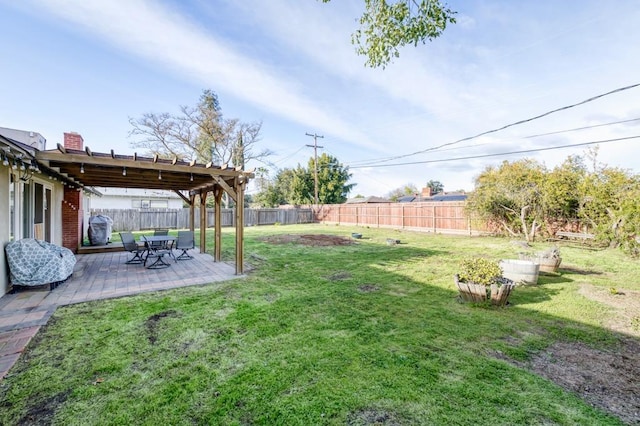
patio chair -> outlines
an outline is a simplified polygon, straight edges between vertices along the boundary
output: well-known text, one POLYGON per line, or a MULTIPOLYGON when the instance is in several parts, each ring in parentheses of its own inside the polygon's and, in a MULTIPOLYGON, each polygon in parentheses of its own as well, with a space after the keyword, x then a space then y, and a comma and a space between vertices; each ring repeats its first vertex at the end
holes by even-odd
MULTIPOLYGON (((151 242, 152 248, 156 249, 160 248, 170 250, 173 243, 172 241, 170 242, 166 241, 168 242, 151 242)), ((154 236, 167 236, 170 230, 166 229, 154 229, 154 236)))
POLYGON ((136 264, 143 263, 144 259, 142 255, 146 252, 146 248, 140 247, 131 232, 119 232, 125 250, 131 252, 134 256, 125 263, 130 264, 136 264))
POLYGON ((194 257, 188 254, 188 250, 195 248, 194 237, 194 233, 191 231, 178 231, 178 237, 175 248, 178 250, 182 250, 182 253, 175 260, 182 260, 191 259, 194 257))

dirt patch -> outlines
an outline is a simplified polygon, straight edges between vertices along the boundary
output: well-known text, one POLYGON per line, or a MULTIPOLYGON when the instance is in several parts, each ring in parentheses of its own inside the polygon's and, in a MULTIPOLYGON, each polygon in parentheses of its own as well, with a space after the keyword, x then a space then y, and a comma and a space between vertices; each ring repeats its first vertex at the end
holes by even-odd
POLYGON ((294 234, 286 234, 284 235, 277 235, 264 238, 263 241, 273 244, 287 244, 291 243, 309 246, 342 246, 355 244, 352 238, 333 235, 321 234, 304 234, 300 235, 294 234))
POLYGON ((36 425, 49 425, 53 424, 53 419, 58 407, 64 403, 71 391, 67 390, 30 406, 26 414, 18 421, 17 425, 27 425, 31 426, 36 425))
POLYGON ((380 287, 374 284, 363 284, 358 287, 358 290, 365 293, 379 291, 380 289, 380 287))
POLYGON ((398 426, 403 424, 394 413, 384 410, 370 408, 366 408, 350 413, 347 418, 346 424, 350 426, 366 426, 370 425, 391 426, 398 426))
POLYGON ((153 315, 149 317, 146 321, 147 336, 149 341, 152 345, 156 343, 158 339, 158 329, 159 323, 163 318, 170 317, 175 317, 179 314, 174 310, 168 310, 153 315))
POLYGON ((341 281, 346 280, 351 278, 353 276, 348 272, 344 272, 340 271, 342 272, 337 272, 333 274, 326 278, 330 281, 341 281))
POLYGON ((495 356, 521 367, 527 369, 552 381, 566 390, 575 393, 592 405, 612 414, 628 424, 640 424, 640 357, 640 342, 632 339, 623 339, 617 347, 609 351, 598 350, 581 343, 569 342, 558 342, 537 354, 530 360, 524 363, 512 360, 501 354, 495 356))
POLYGON ((590 285, 582 285, 579 290, 579 294, 613 308, 612 314, 608 316, 605 325, 612 330, 640 337, 640 292, 616 288, 603 288, 590 285))

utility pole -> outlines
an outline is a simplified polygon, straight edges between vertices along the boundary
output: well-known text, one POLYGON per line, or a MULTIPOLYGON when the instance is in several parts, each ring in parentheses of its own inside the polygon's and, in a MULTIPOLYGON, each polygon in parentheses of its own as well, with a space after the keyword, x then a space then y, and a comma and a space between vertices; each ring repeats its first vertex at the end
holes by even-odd
POLYGON ((324 138, 324 136, 313 134, 306 133, 306 136, 314 137, 314 144, 312 145, 307 144, 306 146, 314 148, 314 164, 315 174, 314 172, 315 180, 315 192, 314 190, 315 195, 314 199, 315 201, 315 205, 318 205, 318 168, 317 149, 323 147, 317 145, 317 138, 324 138))

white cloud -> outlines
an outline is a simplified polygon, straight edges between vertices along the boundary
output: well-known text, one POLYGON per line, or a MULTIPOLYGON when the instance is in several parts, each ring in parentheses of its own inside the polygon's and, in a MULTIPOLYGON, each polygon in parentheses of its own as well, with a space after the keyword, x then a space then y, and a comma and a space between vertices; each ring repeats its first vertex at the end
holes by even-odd
POLYGON ((214 84, 241 99, 271 113, 305 125, 330 129, 344 139, 364 147, 375 147, 364 134, 300 93, 300 88, 287 79, 269 72, 266 66, 257 60, 239 54, 223 43, 202 27, 180 15, 178 11, 152 0, 136 0, 101 2, 74 0, 40 0, 39 4, 48 8, 50 13, 85 28, 88 32, 99 36, 130 53, 163 65, 177 72, 199 80, 205 84, 214 84))

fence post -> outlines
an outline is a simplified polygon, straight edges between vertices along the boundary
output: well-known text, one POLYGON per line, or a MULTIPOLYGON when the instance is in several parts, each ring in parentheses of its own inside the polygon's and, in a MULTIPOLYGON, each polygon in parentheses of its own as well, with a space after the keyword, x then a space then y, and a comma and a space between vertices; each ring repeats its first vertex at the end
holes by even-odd
POLYGON ((435 233, 437 232, 436 223, 436 206, 434 203, 432 206, 432 222, 433 232, 435 233))

